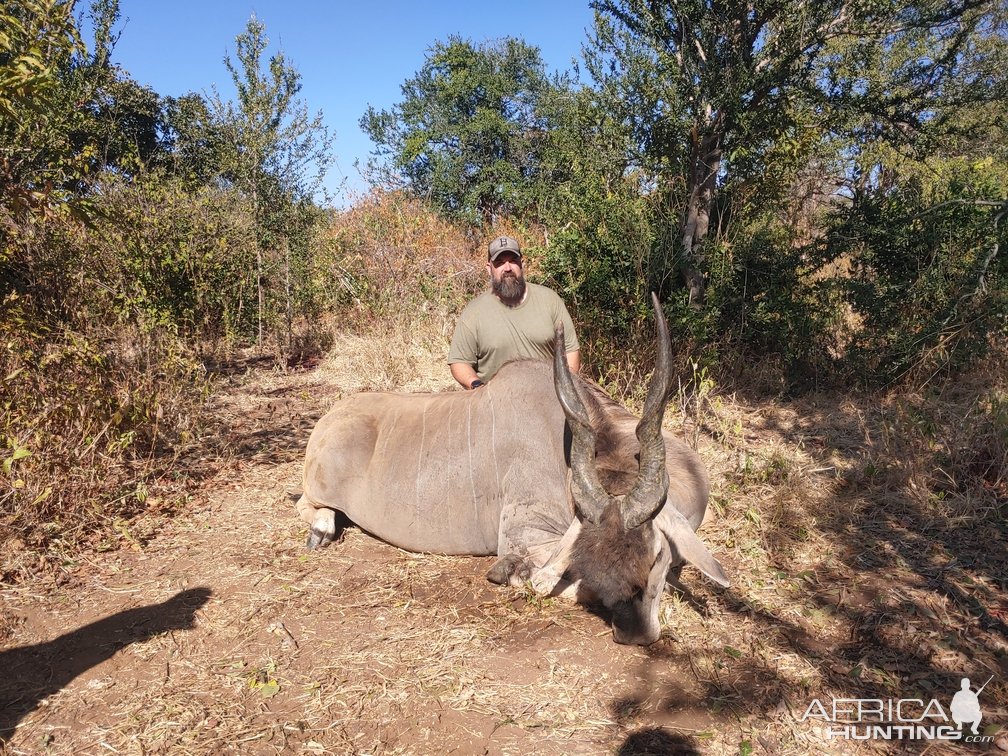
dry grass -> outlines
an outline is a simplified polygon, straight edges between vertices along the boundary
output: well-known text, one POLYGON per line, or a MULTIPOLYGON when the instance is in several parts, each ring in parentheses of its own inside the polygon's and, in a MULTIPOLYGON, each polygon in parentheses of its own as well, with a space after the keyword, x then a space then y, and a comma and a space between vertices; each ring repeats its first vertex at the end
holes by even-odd
POLYGON ((339 386, 346 393, 361 391, 436 391, 454 388, 456 384, 448 372, 446 356, 454 323, 446 317, 415 322, 409 329, 396 329, 380 325, 361 333, 344 332, 335 336, 333 349, 320 366, 321 373, 327 381, 339 386))
POLYGON ((714 475, 713 507, 718 513, 704 532, 730 552, 734 579, 724 627, 741 650, 739 677, 731 687, 740 699, 752 695, 753 686, 798 715, 812 697, 935 697, 946 703, 962 675, 994 679, 982 699, 990 721, 1004 723, 1008 698, 1008 595, 1008 530, 1005 526, 1008 425, 1002 406, 1006 390, 1002 355, 945 390, 924 395, 902 392, 868 396, 818 395, 787 403, 745 402, 715 396, 705 420, 709 441, 702 450, 714 475))
MULTIPOLYGON (((700 396, 684 394, 666 424, 697 443, 713 481, 711 518, 700 533, 733 578, 730 590, 707 586, 692 569, 683 574, 688 590, 662 600, 663 639, 647 649, 616 647, 604 621, 580 608, 489 585, 482 576, 493 560, 413 555, 383 544, 352 528, 337 546, 307 554, 288 490, 298 485, 302 449, 315 420, 341 395, 362 389, 441 389, 451 384, 443 360, 447 327, 432 317, 405 331, 383 326, 358 335, 341 334, 331 355, 313 372, 254 368, 219 378, 213 434, 202 443, 231 461, 191 490, 187 510, 170 521, 152 514, 128 525, 151 536, 118 550, 67 557, 72 583, 58 592, 43 584, 3 585, 5 633, 0 659, 9 673, 0 684, 0 710, 16 714, 8 753, 671 753, 855 753, 893 750, 884 743, 826 740, 822 727, 801 717, 813 697, 937 697, 945 706, 962 676, 994 678, 981 697, 987 723, 1008 722, 1005 484, 1007 436, 1003 363, 989 364, 975 377, 940 391, 850 397, 829 393, 776 403, 723 395, 708 381, 700 396), (172 611, 142 612, 204 587, 211 595, 172 611), (53 686, 53 669, 75 674, 53 686)), ((927 753, 951 752, 933 743, 927 753)))

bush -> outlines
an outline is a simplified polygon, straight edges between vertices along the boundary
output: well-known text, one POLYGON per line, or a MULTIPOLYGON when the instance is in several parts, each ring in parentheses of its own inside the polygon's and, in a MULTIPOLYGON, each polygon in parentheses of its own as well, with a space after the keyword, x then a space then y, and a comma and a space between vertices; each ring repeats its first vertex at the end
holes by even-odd
POLYGON ((955 374, 967 369, 986 353, 990 336, 997 340, 1008 334, 1008 260, 997 252, 1008 240, 1008 226, 1003 222, 1008 206, 987 199, 1005 191, 974 172, 969 177, 953 174, 948 181, 927 191, 913 181, 885 194, 863 200, 829 233, 823 246, 829 259, 848 258, 851 262, 849 274, 834 280, 859 324, 843 361, 848 373, 869 383, 894 382, 914 374, 922 378, 939 371, 955 374))
POLYGON ((406 322, 432 317, 453 318, 470 298, 485 287, 485 245, 480 235, 467 226, 446 220, 427 204, 399 192, 375 191, 349 210, 336 214, 325 231, 313 274, 315 285, 322 294, 326 310, 339 314, 341 321, 356 320, 352 325, 368 324, 377 318, 406 322))
MULTIPOLYGON (((207 378, 190 345, 221 333, 234 309, 229 277, 241 266, 229 253, 242 248, 242 217, 226 195, 185 194, 169 183, 140 183, 130 187, 111 177, 103 186, 101 201, 91 200, 91 221, 85 226, 58 209, 8 228, 5 259, 0 267, 0 316, 2 400, 0 525, 20 543, 44 554, 114 538, 116 521, 142 510, 157 480, 168 471, 180 445, 191 439, 207 389, 207 378)), ((4 570, 21 569, 11 561, 4 570)))
MULTIPOLYGON (((207 386, 203 367, 188 355, 172 330, 163 328, 143 329, 128 323, 95 324, 83 329, 49 327, 41 323, 29 300, 8 293, 0 312, 0 371, 3 399, 0 408, 3 472, 0 478, 0 527, 14 542, 57 560, 61 551, 114 540, 117 522, 142 510, 159 477, 169 470, 177 443, 191 441, 207 386)), ((26 565, 6 559, 2 579, 13 580, 26 565)))

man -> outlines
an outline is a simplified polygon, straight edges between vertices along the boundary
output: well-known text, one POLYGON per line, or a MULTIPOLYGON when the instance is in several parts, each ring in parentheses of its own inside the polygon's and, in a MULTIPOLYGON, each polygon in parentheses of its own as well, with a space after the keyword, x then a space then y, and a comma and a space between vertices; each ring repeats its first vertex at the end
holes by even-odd
POLYGON ((566 356, 572 371, 577 372, 580 367, 580 352, 572 320, 561 298, 547 287, 525 283, 520 246, 515 239, 502 235, 489 244, 487 268, 490 279, 490 289, 471 301, 462 312, 453 335, 448 360, 452 375, 465 389, 474 389, 489 381, 506 362, 522 358, 551 359, 555 321, 562 321, 564 325, 566 356))

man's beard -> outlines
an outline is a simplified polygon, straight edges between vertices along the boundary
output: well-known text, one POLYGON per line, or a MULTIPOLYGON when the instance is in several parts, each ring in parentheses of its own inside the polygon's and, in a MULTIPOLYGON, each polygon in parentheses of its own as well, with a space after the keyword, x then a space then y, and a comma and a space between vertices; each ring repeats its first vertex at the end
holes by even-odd
POLYGON ((514 307, 521 302, 526 290, 526 284, 524 278, 511 274, 505 274, 499 280, 491 278, 492 289, 495 295, 508 307, 514 307))

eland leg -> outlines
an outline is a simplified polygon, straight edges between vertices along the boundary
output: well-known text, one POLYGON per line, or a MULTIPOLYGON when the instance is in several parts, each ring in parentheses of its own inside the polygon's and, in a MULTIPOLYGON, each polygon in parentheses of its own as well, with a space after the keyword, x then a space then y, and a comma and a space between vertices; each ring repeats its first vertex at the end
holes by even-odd
POLYGON ((315 507, 303 494, 296 505, 298 516, 310 526, 306 544, 307 549, 312 550, 328 545, 337 539, 342 529, 337 529, 336 510, 326 507, 315 507))
POLYGON ((564 573, 558 577, 553 569, 545 568, 533 574, 531 581, 532 588, 538 594, 545 597, 559 598, 567 601, 578 602, 583 595, 586 599, 580 580, 570 581, 564 573))
POLYGON ((503 509, 500 517, 497 553, 501 556, 487 574, 487 579, 495 584, 521 587, 530 580, 534 591, 549 596, 568 566, 570 548, 580 529, 580 522, 575 518, 572 522, 564 516, 545 510, 535 501, 510 501, 503 509))
POLYGON ((316 508, 303 493, 301 494, 295 505, 297 513, 300 519, 310 525, 315 517, 316 508))
POLYGON ((580 534, 581 522, 575 518, 558 541, 554 542, 552 552, 543 565, 531 578, 532 587, 539 595, 564 598, 562 599, 576 601, 579 592, 580 580, 573 580, 566 574, 571 564, 572 549, 580 534))

